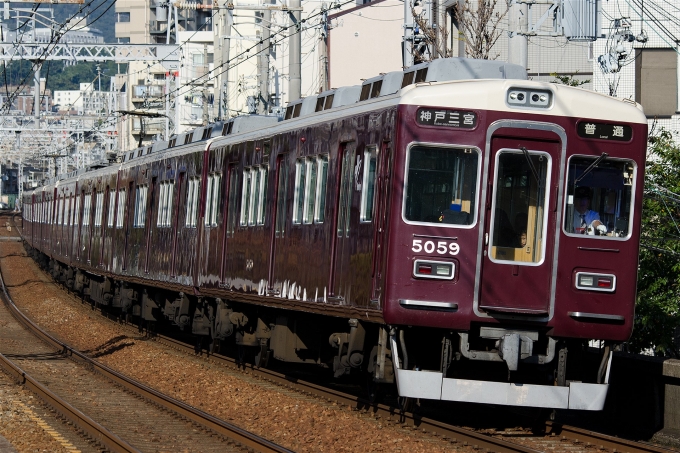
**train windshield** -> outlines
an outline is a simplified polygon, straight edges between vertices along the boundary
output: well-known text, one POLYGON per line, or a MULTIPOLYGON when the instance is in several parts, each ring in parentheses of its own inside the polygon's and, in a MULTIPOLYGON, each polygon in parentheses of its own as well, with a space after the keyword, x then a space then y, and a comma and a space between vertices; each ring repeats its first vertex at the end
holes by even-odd
POLYGON ((567 193, 564 220, 564 230, 568 235, 583 235, 606 239, 623 238, 629 237, 632 217, 633 187, 635 168, 634 162, 629 160, 607 158, 605 154, 599 157, 573 156, 569 161, 567 180, 567 193))
POLYGON ((477 187, 479 152, 473 148, 454 148, 430 146, 414 146, 409 151, 403 213, 405 221, 412 223, 442 224, 466 226, 472 225, 475 219, 475 202, 477 187))

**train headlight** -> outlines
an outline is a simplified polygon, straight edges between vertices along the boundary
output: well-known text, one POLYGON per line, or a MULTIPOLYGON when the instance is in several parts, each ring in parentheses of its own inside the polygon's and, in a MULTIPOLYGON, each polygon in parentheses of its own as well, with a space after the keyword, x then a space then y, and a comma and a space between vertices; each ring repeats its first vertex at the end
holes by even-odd
POLYGON ((581 272, 576 272, 576 288, 582 290, 609 292, 614 292, 616 288, 616 276, 612 274, 605 274, 581 272))
POLYGON ((455 265, 451 262, 445 262, 425 260, 415 260, 413 270, 414 277, 423 278, 453 280, 455 273, 455 265))

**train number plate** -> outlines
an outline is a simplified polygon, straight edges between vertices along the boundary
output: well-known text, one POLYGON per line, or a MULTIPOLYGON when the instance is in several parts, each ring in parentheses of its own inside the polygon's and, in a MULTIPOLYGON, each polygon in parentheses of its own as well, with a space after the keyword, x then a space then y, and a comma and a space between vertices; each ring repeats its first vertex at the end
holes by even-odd
POLYGON ((413 239, 412 248, 412 252, 419 253, 423 252, 429 254, 450 255, 457 255, 460 250, 458 243, 446 241, 438 241, 417 239, 413 239))

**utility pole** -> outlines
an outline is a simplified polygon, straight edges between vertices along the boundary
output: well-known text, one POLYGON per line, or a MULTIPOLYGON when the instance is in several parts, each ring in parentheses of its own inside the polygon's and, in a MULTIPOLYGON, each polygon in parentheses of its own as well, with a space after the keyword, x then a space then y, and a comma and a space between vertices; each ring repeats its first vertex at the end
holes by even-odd
MULTIPOLYGON (((206 82, 204 82, 202 92, 202 104, 203 116, 202 120, 204 127, 209 123, 208 100, 208 90, 206 82)), ((204 44, 203 61, 204 66, 207 70, 208 66, 208 49, 207 44, 204 44)))
POLYGON ((513 0, 509 9, 509 24, 510 36, 508 42, 508 62, 520 65, 526 69, 528 65, 528 49, 527 28, 528 8, 527 3, 513 0))
POLYGON ((229 78, 229 72, 230 38, 233 22, 233 14, 232 9, 227 8, 227 4, 228 0, 223 0, 225 3, 220 5, 220 1, 216 0, 215 4, 219 7, 217 25, 214 29, 215 61, 214 65, 218 72, 216 83, 216 102, 214 103, 215 117, 221 119, 228 119, 230 110, 228 88, 229 78))
POLYGON ((322 20, 319 50, 320 55, 319 60, 320 73, 319 92, 323 92, 329 89, 328 64, 328 31, 329 27, 328 20, 327 4, 322 2, 322 20))
POLYGON ((301 98, 301 24, 300 20, 301 16, 301 0, 290 0, 291 11, 289 13, 293 25, 289 30, 289 81, 288 98, 289 102, 301 98))
POLYGON ((402 51, 403 53, 402 57, 403 67, 407 68, 413 65, 413 56, 412 51, 414 35, 413 33, 414 23, 413 14, 411 8, 411 2, 408 0, 404 0, 404 17, 402 51))
POLYGON ((265 115, 269 113, 270 103, 269 77, 270 67, 270 48, 271 44, 270 40, 271 28, 271 10, 265 9, 261 14, 261 33, 260 40, 258 44, 258 58, 257 62, 258 68, 258 87, 257 114, 265 115))

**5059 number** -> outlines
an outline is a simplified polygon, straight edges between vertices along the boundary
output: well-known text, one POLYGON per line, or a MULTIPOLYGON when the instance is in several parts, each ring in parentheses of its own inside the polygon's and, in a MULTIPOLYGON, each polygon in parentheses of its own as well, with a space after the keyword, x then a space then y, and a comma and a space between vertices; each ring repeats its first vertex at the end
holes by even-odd
POLYGON ((459 243, 443 241, 424 241, 420 239, 413 239, 412 247, 412 251, 416 253, 424 252, 430 254, 436 253, 440 255, 457 255, 460 250, 459 243))

